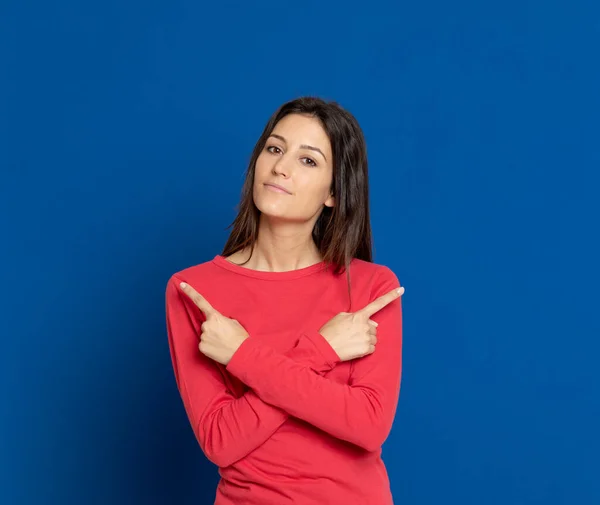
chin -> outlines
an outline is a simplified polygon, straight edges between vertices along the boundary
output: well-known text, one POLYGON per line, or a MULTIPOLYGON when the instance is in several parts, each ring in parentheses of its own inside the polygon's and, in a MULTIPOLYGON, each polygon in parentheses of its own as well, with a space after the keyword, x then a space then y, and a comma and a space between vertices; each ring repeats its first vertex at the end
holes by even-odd
POLYGON ((269 194, 265 191, 260 191, 264 188, 255 188, 253 198, 255 205, 262 214, 275 217, 285 217, 286 211, 285 204, 284 206, 276 193, 269 194))
POLYGON ((255 204, 261 214, 271 217, 276 218, 286 218, 287 214, 286 210, 281 208, 281 205, 274 204, 270 204, 265 202, 255 201, 255 204))

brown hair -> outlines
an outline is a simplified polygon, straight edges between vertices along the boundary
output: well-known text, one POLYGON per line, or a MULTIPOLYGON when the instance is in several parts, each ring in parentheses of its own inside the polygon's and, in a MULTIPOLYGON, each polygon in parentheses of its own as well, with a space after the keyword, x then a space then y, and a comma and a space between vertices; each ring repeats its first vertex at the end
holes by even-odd
POLYGON ((295 113, 313 116, 320 121, 331 143, 333 158, 333 176, 331 190, 335 198, 335 204, 332 208, 324 206, 311 234, 327 266, 333 265, 336 274, 346 271, 353 257, 372 262, 372 237, 369 208, 368 167, 366 145, 362 131, 355 117, 334 101, 327 102, 318 97, 301 97, 284 104, 276 110, 268 121, 252 152, 241 193, 238 215, 228 228, 233 228, 222 252, 224 257, 250 246, 252 250, 257 239, 260 212, 253 201, 254 170, 257 159, 276 125, 286 115, 295 113))

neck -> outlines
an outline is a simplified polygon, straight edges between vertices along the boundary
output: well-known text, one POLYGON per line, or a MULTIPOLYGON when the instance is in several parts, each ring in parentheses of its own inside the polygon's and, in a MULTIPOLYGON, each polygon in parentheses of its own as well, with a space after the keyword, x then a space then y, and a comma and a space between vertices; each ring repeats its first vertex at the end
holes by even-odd
MULTIPOLYGON (((293 223, 274 220, 261 215, 258 236, 252 255, 245 266, 255 270, 279 272, 294 270, 307 267, 322 261, 322 257, 312 238, 313 222, 293 223)), ((244 252, 244 259, 249 259, 250 247, 244 252)))

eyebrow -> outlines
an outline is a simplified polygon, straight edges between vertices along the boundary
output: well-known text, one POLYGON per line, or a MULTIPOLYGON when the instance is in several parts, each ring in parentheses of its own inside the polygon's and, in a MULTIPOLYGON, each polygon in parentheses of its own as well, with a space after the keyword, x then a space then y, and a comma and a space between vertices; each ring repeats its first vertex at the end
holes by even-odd
MULTIPOLYGON (((303 144, 299 146, 301 147, 299 148, 303 148, 315 151, 320 153, 327 162, 327 159, 323 152, 318 148, 310 145, 303 144)), ((277 138, 286 143, 287 143, 286 139, 282 136, 277 134, 272 134, 269 136, 277 138)))

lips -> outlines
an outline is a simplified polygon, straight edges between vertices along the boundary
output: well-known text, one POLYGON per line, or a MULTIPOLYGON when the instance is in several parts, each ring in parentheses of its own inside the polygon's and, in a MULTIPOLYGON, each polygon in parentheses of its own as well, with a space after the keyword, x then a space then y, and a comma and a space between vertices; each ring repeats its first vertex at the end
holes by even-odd
POLYGON ((278 190, 280 190, 280 192, 285 192, 283 193, 291 194, 291 192, 282 186, 279 185, 274 183, 265 183, 265 186, 271 187, 271 189, 278 190))

